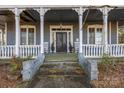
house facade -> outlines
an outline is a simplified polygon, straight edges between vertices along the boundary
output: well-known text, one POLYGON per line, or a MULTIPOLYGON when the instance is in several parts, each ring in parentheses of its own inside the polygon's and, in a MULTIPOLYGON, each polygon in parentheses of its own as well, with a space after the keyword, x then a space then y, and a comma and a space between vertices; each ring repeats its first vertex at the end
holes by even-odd
POLYGON ((53 53, 51 52, 58 53, 63 52, 67 53, 72 52, 83 54, 85 57, 92 58, 97 58, 101 57, 104 53, 106 53, 113 57, 123 57, 124 55, 124 9, 123 7, 115 6, 0 6, 0 59, 9 58, 14 57, 12 56, 26 57, 31 56, 35 58, 36 57, 41 53, 53 53))

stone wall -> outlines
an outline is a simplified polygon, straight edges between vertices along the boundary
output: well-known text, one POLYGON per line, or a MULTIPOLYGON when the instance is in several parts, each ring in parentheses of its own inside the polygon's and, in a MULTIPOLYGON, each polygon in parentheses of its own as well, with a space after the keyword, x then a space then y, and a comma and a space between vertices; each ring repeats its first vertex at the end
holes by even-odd
POLYGON ((45 56, 43 55, 45 54, 41 54, 34 60, 30 60, 23 62, 23 66, 22 75, 23 81, 28 81, 32 79, 33 77, 37 72, 42 64, 43 64, 45 56))
POLYGON ((79 63, 82 67, 82 69, 83 67, 88 76, 90 80, 98 80, 98 70, 97 61, 95 60, 89 60, 84 57, 83 54, 80 54, 78 55, 79 59, 79 63))

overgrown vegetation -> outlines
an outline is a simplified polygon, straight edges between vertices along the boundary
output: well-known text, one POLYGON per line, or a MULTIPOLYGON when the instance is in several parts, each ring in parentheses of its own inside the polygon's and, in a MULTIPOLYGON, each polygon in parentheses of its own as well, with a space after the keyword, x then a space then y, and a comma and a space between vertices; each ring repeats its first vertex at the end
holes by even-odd
POLYGON ((119 88, 124 87, 124 79, 123 74, 124 76, 123 72, 124 74, 124 67, 123 69, 124 65, 123 63, 124 61, 122 57, 122 59, 118 58, 111 58, 108 54, 104 54, 101 59, 100 61, 101 61, 99 64, 99 69, 98 67, 99 71, 99 80, 95 80, 91 81, 91 85, 93 85, 93 87, 106 88, 110 88, 114 87, 113 88, 117 87, 119 88), (120 63, 121 60, 121 65, 120 63))
POLYGON ((17 57, 14 56, 10 61, 10 73, 15 74, 18 72, 16 71, 21 71, 22 67, 22 64, 23 60, 21 58, 17 57))
POLYGON ((31 60, 32 58, 33 57, 29 56, 26 58, 22 58, 13 56, 11 60, 10 61, 10 71, 13 75, 14 74, 21 71, 22 69, 22 62, 26 61, 27 60, 31 60))
POLYGON ((103 54, 100 64, 100 66, 106 73, 107 75, 109 70, 112 66, 112 60, 108 54, 103 54))

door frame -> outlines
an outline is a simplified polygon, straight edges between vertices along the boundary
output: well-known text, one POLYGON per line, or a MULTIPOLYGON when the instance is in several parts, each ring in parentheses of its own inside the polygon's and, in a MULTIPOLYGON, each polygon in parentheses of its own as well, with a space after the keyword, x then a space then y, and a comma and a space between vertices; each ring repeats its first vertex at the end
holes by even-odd
POLYGON ((54 39, 54 43, 55 41, 54 46, 55 47, 54 51, 56 54, 56 33, 59 32, 66 32, 67 34, 67 52, 70 52, 68 46, 69 48, 69 31, 70 33, 70 39, 72 40, 70 40, 73 47, 73 25, 50 25, 50 52, 52 52, 51 47, 52 41, 53 43, 53 37, 54 39), (60 31, 62 30, 57 30, 53 31, 53 29, 61 29, 59 28, 67 29, 71 29, 68 31, 69 30, 60 31))
MULTIPOLYGON (((93 28, 96 30, 94 31, 95 33, 95 39, 96 39, 96 34, 97 30, 96 29, 98 28, 102 28, 102 34, 103 32, 103 25, 97 24, 93 25, 88 25, 87 30, 87 44, 89 44, 89 28, 93 28)), ((102 36, 102 40, 103 42, 103 38, 102 36)), ((95 44, 96 44, 96 40, 95 40, 95 44)))

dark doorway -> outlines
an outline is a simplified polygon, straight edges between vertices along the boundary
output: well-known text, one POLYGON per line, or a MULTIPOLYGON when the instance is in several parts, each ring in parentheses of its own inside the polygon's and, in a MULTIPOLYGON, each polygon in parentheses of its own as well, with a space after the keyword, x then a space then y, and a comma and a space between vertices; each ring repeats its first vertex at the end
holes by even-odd
POLYGON ((56 32, 56 52, 67 52, 67 32, 56 32))

